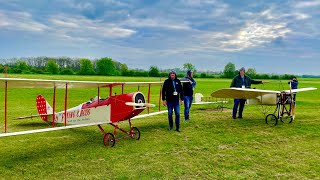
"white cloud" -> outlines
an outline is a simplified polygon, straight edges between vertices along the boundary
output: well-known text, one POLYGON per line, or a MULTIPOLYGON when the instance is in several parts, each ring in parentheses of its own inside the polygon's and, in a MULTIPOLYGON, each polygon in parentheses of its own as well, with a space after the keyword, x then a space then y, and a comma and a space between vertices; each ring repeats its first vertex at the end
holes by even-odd
POLYGON ((55 31, 53 33, 61 35, 61 37, 65 37, 83 40, 88 39, 96 39, 100 40, 104 38, 125 38, 131 36, 136 32, 134 30, 123 28, 117 25, 105 22, 101 20, 94 20, 90 19, 80 16, 70 16, 66 14, 60 14, 50 18, 50 22, 53 24, 50 24, 55 31))
POLYGON ((318 6, 320 6, 320 1, 318 0, 314 0, 316 1, 307 1, 299 2, 294 6, 297 8, 308 8, 318 6))
POLYGON ((253 23, 248 23, 235 34, 229 40, 222 42, 221 48, 225 51, 239 51, 255 47, 260 46, 266 43, 269 43, 278 38, 283 37, 281 38, 286 37, 287 34, 292 31, 290 29, 286 27, 286 24, 282 23, 267 24, 253 23))
POLYGON ((46 30, 47 28, 47 26, 43 24, 33 20, 31 14, 26 12, 18 12, 14 11, 10 12, 4 11, 0 11, 0 19, 1 23, 0 24, 0 28, 2 28, 12 30, 26 31, 33 32, 42 32, 46 30))
POLYGON ((185 30, 189 30, 190 28, 188 24, 188 23, 185 22, 185 23, 167 19, 153 18, 147 18, 142 19, 134 18, 130 18, 120 24, 125 25, 133 27, 145 27, 162 28, 166 29, 185 30))

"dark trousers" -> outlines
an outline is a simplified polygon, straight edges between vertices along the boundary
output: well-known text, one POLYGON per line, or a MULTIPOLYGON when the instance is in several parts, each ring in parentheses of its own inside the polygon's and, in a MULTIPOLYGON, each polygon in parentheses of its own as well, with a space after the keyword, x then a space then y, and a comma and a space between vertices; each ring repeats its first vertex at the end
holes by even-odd
POLYGON ((173 109, 175 113, 175 117, 176 129, 179 129, 180 125, 180 103, 178 98, 177 100, 167 101, 168 115, 169 125, 171 129, 173 126, 173 109))
POLYGON ((240 104, 238 117, 242 117, 242 113, 245 105, 246 99, 234 99, 234 104, 232 117, 235 118, 236 118, 237 111, 239 104, 240 104))
POLYGON ((189 118, 189 114, 193 99, 193 97, 191 96, 184 96, 184 112, 185 120, 188 120, 189 118))

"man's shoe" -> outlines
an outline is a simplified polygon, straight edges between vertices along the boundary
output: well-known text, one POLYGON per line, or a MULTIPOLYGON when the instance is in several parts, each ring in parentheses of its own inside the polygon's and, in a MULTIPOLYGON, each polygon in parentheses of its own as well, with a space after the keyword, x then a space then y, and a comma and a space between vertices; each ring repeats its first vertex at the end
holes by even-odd
POLYGON ((235 117, 231 117, 235 120, 237 118, 235 117))
POLYGON ((243 119, 242 116, 240 116, 236 118, 243 119))
POLYGON ((181 132, 180 129, 176 129, 177 132, 181 132))
POLYGON ((173 128, 174 127, 169 127, 168 131, 169 130, 170 132, 173 128))

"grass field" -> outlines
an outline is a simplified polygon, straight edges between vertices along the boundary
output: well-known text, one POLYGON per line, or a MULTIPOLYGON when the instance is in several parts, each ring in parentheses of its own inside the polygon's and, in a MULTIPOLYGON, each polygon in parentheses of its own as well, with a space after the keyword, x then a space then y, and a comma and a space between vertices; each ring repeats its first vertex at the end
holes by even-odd
MULTIPOLYGON (((168 130, 167 114, 134 120, 133 124, 141 130, 141 140, 124 139, 116 142, 115 148, 105 148, 102 141, 103 135, 96 126, 60 131, 0 138, 0 179, 143 179, 320 179, 320 91, 316 90, 297 94, 297 102, 296 119, 290 124, 281 122, 275 127, 270 127, 265 124, 263 115, 260 106, 245 106, 244 119, 235 121, 231 119, 231 112, 227 109, 222 112, 215 112, 216 105, 192 106, 191 120, 186 123, 182 122, 181 133, 168 130)), ((52 89, 9 89, 9 122, 8 131, 14 131, 50 127, 39 119, 26 120, 17 122, 11 119, 21 116, 36 114, 35 100, 36 94, 42 94, 52 103, 52 89)), ((112 77, 90 76, 39 76, 33 75, 9 75, 13 77, 55 79, 110 81, 159 81, 159 78, 112 77)), ((231 80, 225 79, 197 79, 196 91, 208 96, 217 89, 229 86, 231 80)), ((89 99, 97 94, 96 89, 70 89, 68 106, 71 107, 89 99)), ((288 88, 287 82, 271 81, 267 84, 253 86, 258 88, 280 90, 288 88)), ((320 79, 299 79, 299 87, 316 87, 320 90, 320 79)), ((64 90, 57 90, 57 103, 58 109, 63 110, 64 90)), ((159 87, 152 87, 152 102, 158 104, 159 87)), ((4 119, 3 107, 0 107, 0 119, 4 119)), ((136 87, 130 87, 125 92, 137 90, 136 87)), ((4 91, 0 88, 0 98, 4 98, 4 91)), ((127 122, 122 122, 120 126, 128 128, 127 122)), ((112 131, 111 126, 104 125, 107 131, 112 131)), ((140 88, 146 94, 147 88, 140 88)), ((273 111, 274 107, 269 107, 269 112, 273 111)), ((107 96, 108 90, 102 92, 107 96)), ((0 122, 2 132, 3 122, 0 122)), ((151 111, 157 111, 157 107, 151 111)), ((233 105, 229 104, 229 108, 233 105)), ((162 110, 166 108, 162 106, 162 110)))

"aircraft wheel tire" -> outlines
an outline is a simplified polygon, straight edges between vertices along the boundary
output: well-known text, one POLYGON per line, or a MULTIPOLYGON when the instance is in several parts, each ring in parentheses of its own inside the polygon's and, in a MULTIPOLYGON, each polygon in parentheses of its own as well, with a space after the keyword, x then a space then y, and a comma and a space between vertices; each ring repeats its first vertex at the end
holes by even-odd
POLYGON ((138 128, 136 127, 132 127, 130 131, 130 132, 129 136, 133 139, 138 140, 140 139, 140 132, 138 128))
POLYGON ((270 114, 266 116, 265 120, 266 124, 270 125, 271 126, 276 126, 278 122, 278 121, 277 117, 273 114, 270 114))
POLYGON ((109 133, 105 134, 103 139, 104 143, 105 146, 110 147, 108 146, 113 147, 115 144, 115 138, 113 134, 109 133))
POLYGON ((292 122, 294 118, 292 117, 290 117, 290 119, 289 123, 293 123, 292 122))

